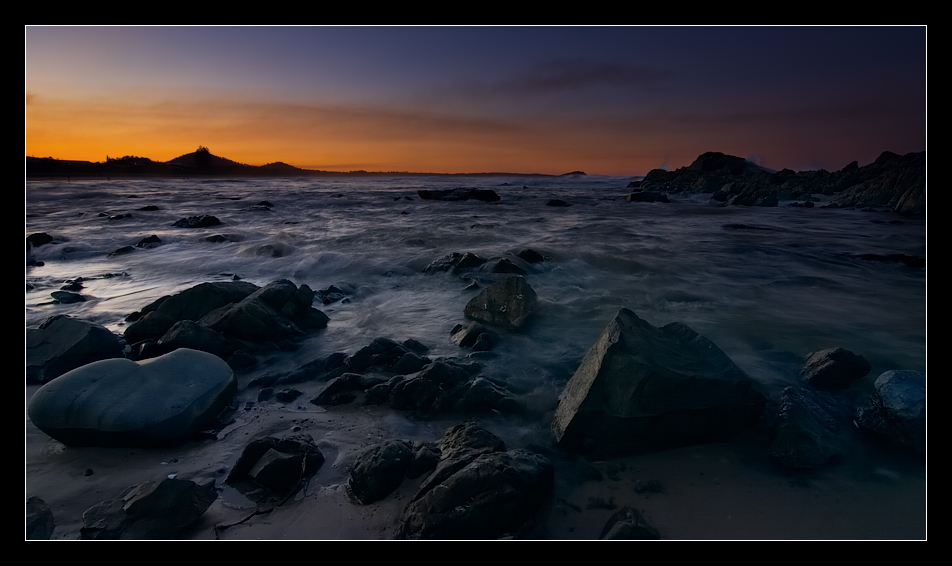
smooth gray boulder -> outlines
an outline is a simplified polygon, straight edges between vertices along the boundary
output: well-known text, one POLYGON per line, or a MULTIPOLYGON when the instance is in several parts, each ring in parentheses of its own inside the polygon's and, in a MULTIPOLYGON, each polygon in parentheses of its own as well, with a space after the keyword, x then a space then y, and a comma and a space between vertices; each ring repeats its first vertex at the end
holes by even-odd
POLYGON ((123 346, 118 336, 102 326, 62 315, 47 318, 37 329, 26 329, 26 383, 45 383, 71 370, 89 363, 105 359, 123 357, 123 346))
POLYGON ((522 276, 513 276, 486 287, 465 306, 464 315, 473 320, 510 329, 517 329, 525 325, 526 321, 534 311, 537 303, 537 295, 522 276))
POLYGON ((68 372, 37 390, 30 401, 28 412, 30 420, 42 431, 65 444, 75 446, 143 446, 172 445, 185 440, 212 422, 234 397, 237 389, 236 379, 227 363, 212 354, 183 348, 162 356, 141 362, 124 359, 112 359, 95 362, 68 372))
POLYGON ((712 441, 728 436, 754 420, 762 410, 765 400, 753 381, 714 344, 682 323, 672 323, 660 328, 654 327, 627 309, 621 309, 599 336, 562 392, 553 421, 553 431, 560 448, 572 452, 595 454, 625 454, 712 441))

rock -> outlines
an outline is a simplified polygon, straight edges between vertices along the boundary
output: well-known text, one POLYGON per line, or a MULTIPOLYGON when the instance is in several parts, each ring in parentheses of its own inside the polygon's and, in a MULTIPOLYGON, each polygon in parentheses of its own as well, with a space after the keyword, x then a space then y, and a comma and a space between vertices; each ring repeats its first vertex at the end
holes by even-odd
POLYGON ((838 347, 811 353, 800 373, 800 377, 814 388, 833 391, 846 388, 854 381, 863 377, 871 371, 871 366, 866 359, 847 350, 838 347))
POLYGON ((521 275, 525 275, 526 271, 522 268, 506 258, 499 258, 490 262, 491 266, 489 270, 493 273, 508 273, 521 275))
POLYGON ((25 540, 49 540, 54 530, 54 520, 52 512, 49 506, 40 498, 33 496, 28 499, 26 503, 26 515, 25 540))
POLYGON ((324 462, 324 457, 309 435, 295 435, 282 439, 267 437, 253 441, 244 450, 226 480, 228 484, 258 500, 273 498, 286 499, 298 491, 310 477, 318 471, 324 462), (265 492, 261 493, 259 488, 263 488, 265 492))
POLYGON ((155 235, 151 235, 140 240, 136 245, 136 247, 141 248, 153 248, 158 246, 162 243, 160 238, 155 235))
POLYGON ((228 404, 236 393, 237 383, 230 367, 219 358, 208 353, 180 348, 166 355, 139 363, 124 359, 111 359, 94 362, 68 372, 37 390, 30 401, 28 411, 29 419, 42 431, 65 444, 73 446, 117 446, 144 447, 175 444, 184 441, 210 424, 228 404))
POLYGON ((124 333, 127 342, 134 343, 149 338, 157 340, 170 329, 175 322, 186 320, 197 321, 214 310, 226 305, 238 302, 260 289, 255 284, 239 281, 202 283, 169 297, 163 297, 142 309, 144 316, 128 327, 124 333), (151 312, 158 313, 150 318, 151 312))
MULTIPOLYGON (((517 536, 525 532, 543 504, 551 495, 554 483, 554 468, 545 457, 523 450, 478 454, 437 483, 426 481, 404 512, 396 537, 403 539, 493 539, 509 536, 517 536)), ((439 468, 430 477, 438 476, 439 468)))
POLYGON ((629 507, 623 507, 611 516, 604 527, 600 536, 600 540, 660 540, 660 535, 656 529, 649 524, 636 509, 629 507))
POLYGON ((852 426, 849 409, 830 394, 805 388, 787 387, 782 394, 778 420, 771 444, 770 455, 778 464, 797 469, 819 469, 843 457, 847 452, 852 436, 852 426))
POLYGON ((236 351, 243 347, 242 343, 227 338, 218 332, 189 320, 184 320, 176 323, 158 340, 159 352, 168 352, 181 348, 187 348, 207 352, 226 360, 236 351))
POLYGON ((80 294, 67 291, 55 291, 50 294, 57 303, 68 304, 86 301, 86 297, 80 294))
POLYGON ((500 197, 492 189, 460 188, 455 189, 437 190, 418 190, 417 193, 419 197, 425 200, 459 201, 464 200, 478 200, 486 202, 492 202, 499 201, 500 197))
POLYGON ((534 250, 528 248, 521 251, 515 255, 528 263, 539 263, 544 261, 544 256, 540 253, 534 250))
POLYGON ((69 371, 92 362, 112 358, 120 358, 123 354, 123 346, 118 336, 101 326, 62 315, 48 318, 38 329, 26 329, 26 382, 35 384, 47 382, 69 371))
POLYGON ((464 309, 464 315, 470 319, 511 329, 517 329, 523 326, 534 310, 537 303, 537 297, 534 291, 522 277, 514 276, 488 286, 469 302, 464 309))
POLYGON ((86 510, 83 515, 82 539, 176 539, 180 531, 198 519, 218 496, 213 486, 200 486, 191 481, 167 478, 160 481, 149 481, 128 489, 118 498, 101 503, 86 510))
POLYGON ((31 250, 41 246, 53 242, 53 237, 46 233, 33 233, 26 237, 26 251, 28 255, 31 251, 31 250))
POLYGON ((172 224, 173 227, 196 228, 206 227, 220 225, 221 221, 217 217, 209 215, 202 215, 200 216, 195 216, 181 219, 172 224))
POLYGON ((670 202, 666 195, 660 192, 652 191, 643 191, 639 192, 633 192, 626 197, 626 202, 644 202, 653 203, 655 202, 666 203, 670 202))
POLYGON ((559 199, 549 199, 546 204, 547 206, 560 207, 567 207, 571 205, 563 200, 559 199))
POLYGON ((627 309, 621 309, 599 336, 562 392, 553 422, 553 432, 560 447, 565 450, 593 454, 624 454, 717 440, 736 432, 756 419, 763 407, 765 400, 753 381, 715 345, 682 323, 672 323, 660 328, 654 327, 627 309))
POLYGON ((459 324, 454 327, 451 332, 451 341, 461 347, 470 347, 474 348, 481 335, 488 335, 481 344, 482 347, 489 346, 489 350, 498 340, 498 335, 487 328, 478 322, 471 321, 464 324, 459 324))
POLYGON ((362 504, 366 505, 381 500, 398 488, 409 469, 413 457, 412 446, 410 442, 405 440, 390 440, 372 446, 358 456, 351 468, 348 485, 355 498, 362 504))
POLYGON ((454 274, 458 274, 462 272, 479 266, 487 262, 487 260, 473 253, 468 252, 463 254, 456 252, 441 257, 433 261, 424 269, 424 273, 432 273, 452 270, 454 274))
POLYGON ((882 373, 873 384, 877 392, 870 399, 869 404, 857 410, 857 422, 861 428, 878 435, 898 445, 923 455, 926 453, 926 408, 927 394, 925 373, 908 370, 893 370, 882 373))

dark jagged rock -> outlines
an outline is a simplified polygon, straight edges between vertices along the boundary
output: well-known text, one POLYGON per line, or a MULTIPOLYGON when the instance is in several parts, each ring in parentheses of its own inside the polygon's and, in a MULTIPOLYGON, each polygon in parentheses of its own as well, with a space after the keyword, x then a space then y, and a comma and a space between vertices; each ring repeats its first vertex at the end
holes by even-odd
POLYGON ((383 499, 399 487, 409 468, 413 457, 412 444, 405 440, 391 440, 372 446, 358 456, 351 468, 348 485, 355 498, 362 504, 367 505, 383 499))
POLYGON ((179 348, 188 348, 210 353, 226 360, 232 354, 243 347, 243 344, 235 340, 229 339, 218 332, 189 320, 184 320, 175 323, 156 343, 159 349, 156 351, 163 353, 172 351, 179 348))
POLYGON ((127 341, 131 343, 150 338, 157 340, 170 329, 174 323, 183 320, 197 321, 214 310, 226 305, 240 301, 260 288, 248 282, 233 281, 203 283, 185 290, 175 295, 161 298, 139 311, 143 316, 125 330, 124 335, 127 341), (157 313, 153 317, 150 313, 157 313))
POLYGON ((318 471, 324 462, 324 456, 309 435, 297 435, 279 439, 272 436, 253 441, 244 450, 225 481, 255 500, 265 500, 271 498, 286 499, 298 491, 310 477, 318 471), (263 487, 264 493, 258 489, 263 487))
POLYGON ((120 358, 97 361, 75 369, 46 384, 35 392, 28 407, 29 419, 42 431, 65 444, 73 446, 121 446, 142 447, 172 445, 184 441, 210 424, 231 401, 237 391, 237 383, 230 367, 218 357, 204 352, 186 349, 179 349, 164 356, 139 363, 120 358))
POLYGON ((80 294, 67 291, 55 291, 50 294, 57 303, 68 304, 86 301, 86 297, 80 294))
POLYGON ((671 171, 656 169, 649 172, 640 186, 643 190, 674 193, 683 192, 709 192, 714 201, 735 205, 756 206, 775 206, 778 199, 809 199, 812 194, 833 195, 831 207, 881 207, 903 214, 924 215, 926 211, 925 184, 925 152, 907 154, 902 156, 886 151, 873 163, 859 168, 855 161, 838 172, 832 173, 823 170, 796 172, 785 169, 775 173, 740 158, 709 151, 699 157, 690 166, 671 171))
POLYGON ((28 499, 26 503, 26 517, 25 540, 49 540, 52 535, 54 528, 54 518, 50 507, 40 498, 33 496, 28 499))
POLYGON ((523 327, 534 310, 538 300, 534 291, 522 277, 514 276, 489 286, 484 289, 464 307, 464 316, 477 321, 512 329, 523 327))
POLYGON ((230 234, 217 234, 204 238, 205 241, 213 243, 234 242, 239 242, 244 240, 244 237, 240 235, 230 234))
POLYGON ((507 258, 499 258, 488 263, 492 266, 489 268, 492 273, 507 273, 521 275, 526 275, 526 271, 521 267, 517 265, 507 258))
POLYGON ((217 497, 217 493, 212 486, 200 486, 189 480, 167 479, 146 482, 126 490, 120 497, 95 505, 83 513, 83 524, 81 535, 83 539, 178 539, 178 533, 199 518, 217 497))
POLYGON ((162 243, 160 238, 155 235, 151 235, 140 240, 136 245, 136 247, 141 248, 154 248, 162 243))
POLYGON ((554 468, 545 457, 523 450, 506 451, 499 438, 469 423, 449 430, 441 443, 442 459, 436 470, 429 476, 406 509, 395 538, 408 539, 492 539, 508 536, 517 536, 525 532, 543 504, 551 495, 554 484, 554 468))
POLYGON ((469 252, 465 253, 454 252, 433 261, 424 269, 424 273, 430 273, 443 272, 452 270, 454 274, 458 274, 463 271, 475 268, 487 262, 487 260, 473 253, 469 252))
POLYGON ((92 362, 112 358, 120 358, 123 354, 123 347, 118 337, 104 327, 62 315, 47 318, 37 329, 26 329, 26 383, 45 383, 69 371, 92 362))
POLYGON ((604 527, 599 538, 601 540, 660 540, 660 533, 646 521, 636 509, 629 507, 623 507, 611 516, 604 527))
POLYGON ((486 351, 492 348, 498 340, 499 336, 478 322, 468 322, 464 324, 459 324, 454 327, 451 332, 451 340, 461 347, 468 347, 476 349, 476 345, 480 337, 486 335, 480 345, 479 351, 486 351))
POLYGON ((814 388, 826 390, 837 390, 846 388, 853 382, 867 375, 872 368, 868 361, 862 357, 842 348, 831 348, 810 354, 800 373, 800 377, 814 388))
POLYGON ((492 189, 460 188, 455 189, 437 190, 418 190, 417 193, 419 197, 425 200, 459 201, 466 200, 478 200, 486 202, 492 202, 499 201, 500 197, 492 189))
POLYGON ((828 393, 803 388, 787 387, 783 392, 780 403, 779 416, 771 443, 770 456, 781 465, 797 469, 819 469, 842 458, 846 454, 852 438, 852 427, 850 409, 828 393))
POLYGON ((728 436, 754 421, 761 411, 765 401, 752 380, 715 345, 682 323, 672 323, 660 328, 655 327, 623 308, 602 332, 561 394, 553 422, 553 430, 560 447, 568 451, 595 454, 622 454, 711 441, 728 436))
POLYGON ((871 397, 868 404, 857 411, 857 422, 861 428, 880 436, 895 444, 924 455, 926 451, 926 400, 926 376, 920 372, 908 370, 893 370, 885 372, 878 377, 874 384, 876 391, 871 397))
POLYGON ((203 215, 197 216, 183 218, 172 224, 173 227, 196 228, 206 227, 220 225, 221 221, 217 217, 209 215, 203 215))
POLYGON ((544 256, 540 253, 532 249, 528 248, 523 250, 515 255, 528 263, 540 263, 544 261, 544 256))
POLYGON ((41 246, 53 242, 53 237, 46 233, 33 233, 26 237, 26 252, 29 254, 31 250, 41 246))

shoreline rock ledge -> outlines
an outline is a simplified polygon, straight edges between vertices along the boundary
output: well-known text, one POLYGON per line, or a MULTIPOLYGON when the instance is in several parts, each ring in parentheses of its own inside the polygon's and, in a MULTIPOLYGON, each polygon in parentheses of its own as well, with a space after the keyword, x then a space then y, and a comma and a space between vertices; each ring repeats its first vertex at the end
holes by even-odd
POLYGON ((729 436, 755 420, 762 410, 766 400, 754 381, 730 360, 717 346, 682 323, 676 322, 658 328, 641 319, 628 309, 621 309, 600 335, 561 394, 553 421, 553 433, 560 448, 565 451, 601 456, 629 454, 713 441, 729 436))

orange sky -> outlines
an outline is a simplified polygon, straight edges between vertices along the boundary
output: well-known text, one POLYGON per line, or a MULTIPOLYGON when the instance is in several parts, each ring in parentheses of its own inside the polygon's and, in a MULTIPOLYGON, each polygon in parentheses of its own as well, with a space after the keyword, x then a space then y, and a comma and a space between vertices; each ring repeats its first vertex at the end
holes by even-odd
POLYGON ((204 145, 217 155, 255 166, 277 161, 311 169, 434 172, 532 172, 558 174, 580 169, 591 174, 641 175, 658 166, 684 166, 706 150, 745 156, 757 155, 768 168, 840 168, 854 159, 865 165, 885 150, 901 153, 925 150, 925 28, 27 28, 25 47, 25 155, 96 161, 132 154, 164 162, 204 145))

